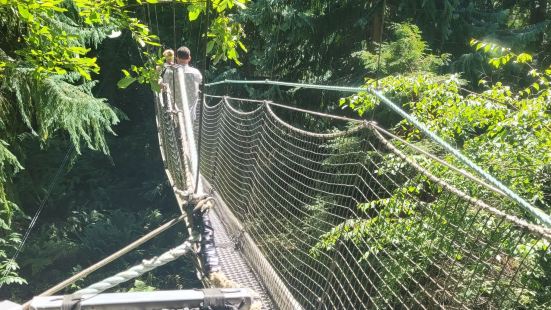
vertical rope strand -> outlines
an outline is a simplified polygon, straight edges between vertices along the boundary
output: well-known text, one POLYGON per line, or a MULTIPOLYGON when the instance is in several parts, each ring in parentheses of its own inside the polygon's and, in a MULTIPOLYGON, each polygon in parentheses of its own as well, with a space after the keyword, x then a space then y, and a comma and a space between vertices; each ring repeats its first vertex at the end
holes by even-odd
POLYGON ((201 102, 197 105, 198 121, 199 127, 197 133, 197 169, 195 177, 195 191, 197 192, 200 177, 201 155, 202 139, 203 117, 203 107, 206 101, 205 96, 205 86, 207 78, 207 73, 208 51, 207 47, 208 45, 208 38, 209 24, 210 22, 209 17, 209 13, 211 0, 206 0, 205 19, 205 24, 204 47, 203 76, 203 80, 201 86, 201 102))

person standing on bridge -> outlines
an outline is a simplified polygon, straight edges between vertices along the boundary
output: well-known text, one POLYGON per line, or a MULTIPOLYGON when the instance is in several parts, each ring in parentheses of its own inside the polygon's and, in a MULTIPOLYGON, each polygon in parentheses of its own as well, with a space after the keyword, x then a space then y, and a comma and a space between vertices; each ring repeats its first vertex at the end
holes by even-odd
POLYGON ((163 52, 163 56, 165 59, 165 65, 173 65, 174 63, 174 51, 171 49, 167 49, 163 52))
POLYGON ((186 78, 186 84, 190 91, 188 94, 189 101, 191 105, 191 109, 190 113, 194 121, 195 120, 196 114, 196 108, 199 98, 198 94, 199 90, 199 86, 202 81, 202 75, 199 70, 189 65, 191 58, 191 53, 188 47, 183 46, 178 48, 176 52, 176 67, 181 66, 186 76, 190 76, 191 78, 186 78))
POLYGON ((162 54, 165 60, 164 64, 161 66, 157 66, 155 71, 159 72, 160 77, 159 78, 158 83, 161 88, 161 90, 165 93, 168 87, 167 83, 164 83, 163 79, 166 71, 168 67, 174 65, 174 51, 171 49, 166 49, 162 54))
POLYGON ((189 73, 193 75, 194 79, 195 82, 197 86, 202 82, 202 76, 200 72, 195 68, 189 65, 189 64, 191 60, 191 53, 189 48, 184 46, 181 47, 176 50, 176 63, 184 68, 184 73, 189 73))

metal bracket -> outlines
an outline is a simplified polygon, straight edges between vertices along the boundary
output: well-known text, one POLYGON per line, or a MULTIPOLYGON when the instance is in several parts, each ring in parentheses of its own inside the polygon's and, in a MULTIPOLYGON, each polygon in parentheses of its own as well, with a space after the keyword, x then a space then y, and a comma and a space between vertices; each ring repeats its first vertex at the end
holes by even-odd
POLYGON ((61 310, 81 310, 81 304, 82 298, 81 296, 71 295, 64 295, 61 307, 61 310))
POLYGON ((221 289, 217 288, 210 288, 208 289, 204 289, 203 292, 204 294, 203 309, 214 310, 225 310, 225 307, 226 303, 224 294, 221 289))

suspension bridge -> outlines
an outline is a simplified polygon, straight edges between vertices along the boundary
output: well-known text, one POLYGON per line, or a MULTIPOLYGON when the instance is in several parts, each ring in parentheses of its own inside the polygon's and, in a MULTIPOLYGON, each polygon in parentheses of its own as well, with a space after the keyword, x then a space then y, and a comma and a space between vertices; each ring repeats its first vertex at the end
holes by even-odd
MULTIPOLYGON (((524 309, 548 285, 551 233, 549 216, 520 197, 375 90, 266 81, 223 81, 206 85, 209 90, 224 83, 277 85, 349 92, 369 91, 380 98, 381 102, 431 139, 433 147, 431 152, 407 141, 374 121, 330 115, 264 100, 242 99, 205 93, 198 99, 197 85, 177 65, 167 68, 163 77, 164 90, 154 96, 160 148, 167 176, 177 199, 181 215, 112 255, 36 297, 24 306, 34 309, 73 308, 139 309, 171 308, 236 309, 524 309), (190 237, 179 247, 70 295, 50 296, 159 234, 179 221, 186 223, 190 237), (172 291, 141 293, 101 293, 106 290, 187 254, 194 257, 202 281, 208 289, 193 291, 172 291), (281 116, 292 114, 304 124, 323 121, 331 125, 331 131, 317 132, 291 125, 281 116), (456 159, 453 165, 443 157, 456 159)), ((538 305, 543 309, 551 306, 551 300, 538 305)))

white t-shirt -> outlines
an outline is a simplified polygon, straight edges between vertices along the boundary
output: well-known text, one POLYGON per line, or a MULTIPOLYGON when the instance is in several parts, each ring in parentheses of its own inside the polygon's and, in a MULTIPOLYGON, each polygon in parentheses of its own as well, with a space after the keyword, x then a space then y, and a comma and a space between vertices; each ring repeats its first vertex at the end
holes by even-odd
POLYGON ((202 81, 202 75, 199 70, 193 67, 186 64, 187 65, 175 65, 175 68, 182 68, 184 75, 186 87, 188 91, 187 96, 188 94, 188 101, 190 105, 190 112, 193 121, 196 117, 196 108, 199 98, 198 93, 199 95, 199 87, 202 81))
POLYGON ((193 67, 186 64, 187 65, 178 65, 183 68, 184 72, 184 73, 188 73, 192 75, 194 80, 197 85, 201 84, 202 80, 202 75, 199 71, 199 70, 193 67))

